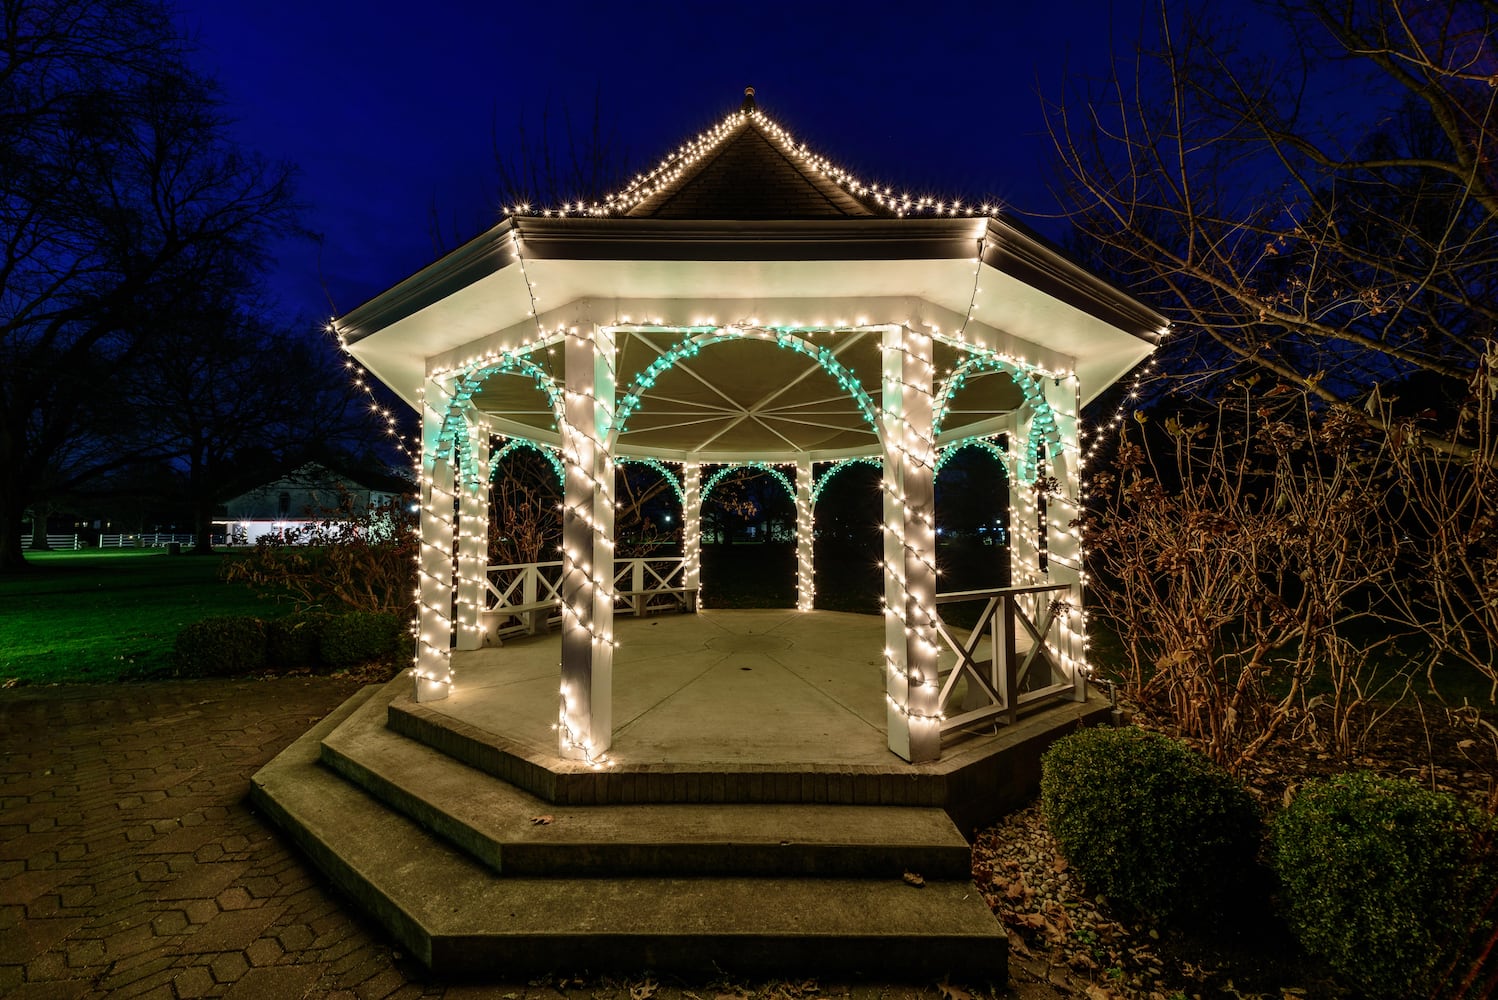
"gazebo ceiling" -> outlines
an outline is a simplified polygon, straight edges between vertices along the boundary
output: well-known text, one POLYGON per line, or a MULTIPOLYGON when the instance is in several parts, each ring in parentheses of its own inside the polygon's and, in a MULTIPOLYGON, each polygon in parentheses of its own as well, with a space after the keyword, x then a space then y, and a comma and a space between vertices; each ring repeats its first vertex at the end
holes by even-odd
MULTIPOLYGON (((618 439, 620 455, 703 456, 719 459, 802 454, 869 454, 878 450, 877 436, 851 397, 815 359, 751 336, 714 344, 659 374, 629 417, 618 439)), ((490 376, 472 401, 501 431, 546 441, 554 437, 553 418, 548 400, 530 375, 507 373, 490 376)), ((1003 371, 972 374, 954 400, 947 423, 949 438, 1018 408, 1025 398, 1012 378, 1003 371)), ((879 333, 877 331, 817 332, 798 335, 812 347, 826 347, 866 392, 876 409, 881 405, 879 333)), ((629 390, 635 373, 642 372, 679 340, 679 335, 663 331, 619 333, 620 395, 629 390)), ((564 352, 557 350, 536 359, 558 381, 565 377, 564 352)), ((938 373, 945 374, 960 360, 958 349, 938 343, 936 354, 938 373)))
MULTIPOLYGON (((334 323, 351 355, 414 406, 427 377, 522 353, 562 385, 565 353, 555 342, 566 331, 615 328, 617 393, 627 397, 637 376, 694 330, 732 326, 746 337, 712 344, 656 376, 635 402, 619 439, 619 454, 714 461, 812 454, 819 458, 878 453, 878 441, 851 395, 815 359, 758 337, 771 327, 831 353, 878 408, 881 367, 878 326, 891 324, 934 335, 937 386, 968 349, 987 351, 1050 374, 1077 374, 1084 403, 1150 353, 1166 325, 1161 316, 1076 265, 1029 231, 1000 215, 938 205, 940 218, 903 218, 917 207, 858 183, 788 137, 750 104, 607 202, 536 217, 513 216, 334 323)), ((500 432, 556 442, 551 406, 531 375, 493 374, 473 400, 500 432)), ((974 373, 953 400, 943 437, 993 432, 1024 399, 1008 373, 974 373)))

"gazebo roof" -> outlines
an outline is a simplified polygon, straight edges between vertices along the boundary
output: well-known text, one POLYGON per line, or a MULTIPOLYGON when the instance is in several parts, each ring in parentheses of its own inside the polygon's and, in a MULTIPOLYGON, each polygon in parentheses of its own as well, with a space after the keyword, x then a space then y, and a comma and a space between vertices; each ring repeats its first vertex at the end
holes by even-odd
MULTIPOLYGON (((513 216, 334 323, 353 357, 413 405, 425 376, 525 355, 527 371, 496 372, 473 399, 498 432, 555 442, 551 405, 536 385, 538 372, 562 380, 565 352, 555 345, 570 329, 615 328, 619 395, 640 395, 619 439, 618 454, 704 461, 779 460, 800 455, 823 459, 878 453, 878 442, 866 416, 829 370, 840 368, 878 409, 881 369, 877 326, 894 323, 934 335, 938 381, 975 350, 1051 376, 1078 374, 1084 401, 1113 382, 1150 352, 1167 323, 1160 315, 1085 271, 1033 233, 997 212, 913 202, 861 183, 800 144, 750 102, 605 202, 528 216, 513 216), (701 330, 731 326, 746 336, 713 345, 641 381, 646 369, 701 330)), ((1007 372, 974 370, 953 402, 943 437, 995 432, 1024 398, 1007 372)))
POLYGON ((783 133, 757 110, 750 87, 739 115, 716 144, 677 176, 624 213, 629 218, 750 220, 763 219, 863 218, 894 215, 894 210, 860 200, 813 166, 805 153, 784 142, 783 133))

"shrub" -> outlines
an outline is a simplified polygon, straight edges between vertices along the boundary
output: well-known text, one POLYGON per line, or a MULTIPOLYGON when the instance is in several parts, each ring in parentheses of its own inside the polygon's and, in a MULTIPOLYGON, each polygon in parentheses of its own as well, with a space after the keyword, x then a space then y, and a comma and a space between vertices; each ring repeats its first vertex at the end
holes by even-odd
POLYGON ((266 623, 267 657, 268 663, 274 668, 293 668, 306 667, 315 669, 323 665, 320 650, 323 629, 332 616, 326 613, 309 611, 271 620, 266 623))
POLYGON ((1081 731, 1059 740, 1042 756, 1042 803, 1048 826, 1068 861, 1091 889, 1152 917, 1177 917, 1216 910, 1243 887, 1252 872, 1261 832, 1257 809, 1243 788, 1210 759, 1167 737, 1130 727, 1122 729, 1099 728, 1081 731))
POLYGON ((410 498, 394 499, 368 507, 343 490, 336 506, 315 511, 315 523, 260 538, 251 552, 227 565, 224 579, 248 584, 268 596, 291 596, 301 608, 319 607, 336 610, 410 612, 416 583, 415 557, 419 537, 410 498))
POLYGON ((1457 969, 1456 982, 1471 966, 1473 956, 1462 954, 1468 942, 1483 939, 1494 915, 1481 912, 1498 880, 1498 868, 1490 845, 1494 820, 1447 794, 1365 772, 1352 772, 1307 785, 1273 823, 1271 858, 1283 886, 1282 901, 1288 921, 1307 951, 1322 958, 1371 997, 1426 996, 1438 991, 1460 996, 1455 982, 1442 983, 1449 969, 1457 969))
POLYGON ((173 660, 177 676, 196 677, 227 676, 262 670, 266 663, 267 641, 265 623, 258 618, 239 616, 205 618, 180 630, 174 644, 173 660))
POLYGON ((403 620, 397 614, 374 612, 354 612, 328 618, 322 628, 320 646, 321 660, 331 667, 343 667, 393 656, 399 651, 403 620))

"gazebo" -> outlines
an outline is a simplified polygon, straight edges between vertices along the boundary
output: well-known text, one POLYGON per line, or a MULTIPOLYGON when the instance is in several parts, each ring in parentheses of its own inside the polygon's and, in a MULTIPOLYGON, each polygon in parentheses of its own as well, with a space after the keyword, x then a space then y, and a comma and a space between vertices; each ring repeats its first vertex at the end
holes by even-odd
POLYGON ((741 108, 606 200, 538 210, 522 205, 494 228, 335 322, 348 353, 422 413, 420 599, 416 700, 443 700, 455 681, 453 653, 482 647, 498 610, 486 578, 487 490, 494 435, 551 448, 565 472, 562 556, 557 588, 561 615, 559 755, 601 762, 612 743, 611 697, 615 607, 642 596, 614 576, 613 493, 617 465, 631 459, 679 468, 685 530, 682 571, 669 589, 692 596, 700 586, 700 504, 704 466, 782 466, 797 502, 798 608, 811 612, 814 469, 863 460, 883 467, 888 748, 911 763, 939 757, 943 729, 990 717, 1012 719, 1027 695, 1081 697, 1087 677, 1081 539, 1075 520, 1081 464, 1080 407, 1148 355, 1166 328, 1162 317, 1076 265, 991 205, 933 202, 866 185, 799 143, 757 108, 750 88, 741 108), (956 447, 997 442, 1011 485, 1011 592, 985 616, 1003 646, 1042 642, 1048 675, 1021 684, 999 654, 979 664, 937 614, 933 478, 940 462, 956 447), (941 671, 940 652, 950 646, 956 664, 941 671))
POLYGON ((251 795, 330 875, 433 969, 466 973, 560 968, 850 972, 1003 978, 1006 935, 971 883, 968 833, 1033 791, 1041 750, 1066 729, 1107 718, 1109 704, 1088 691, 1080 529, 1081 406, 1150 353, 1166 327, 1162 317, 1086 271, 992 206, 934 202, 867 185, 799 143, 757 108, 750 90, 741 107, 604 202, 513 208, 498 225, 334 323, 354 360, 422 414, 418 647, 410 675, 352 699, 255 776, 251 795), (634 618, 663 605, 694 612, 701 589, 701 504, 730 468, 767 468, 796 500, 797 607, 634 618), (938 467, 963 447, 985 448, 1008 474, 1009 585, 977 592, 938 591, 934 483, 938 467), (883 509, 884 619, 815 609, 814 506, 829 478, 859 462, 878 466, 883 509), (489 480, 504 454, 539 448, 563 478, 562 553, 552 563, 488 566, 489 480), (621 464, 644 462, 673 483, 683 505, 683 552, 667 560, 616 559, 614 492, 621 464), (955 601, 981 607, 958 629, 941 611, 955 601))

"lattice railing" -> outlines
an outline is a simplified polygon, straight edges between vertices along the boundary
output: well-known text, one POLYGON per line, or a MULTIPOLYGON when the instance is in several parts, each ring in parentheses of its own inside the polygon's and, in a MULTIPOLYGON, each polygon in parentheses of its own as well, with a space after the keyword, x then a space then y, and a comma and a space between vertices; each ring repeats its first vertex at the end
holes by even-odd
MULTIPOLYGON (((485 608, 481 615, 487 646, 515 634, 537 634, 546 630, 551 620, 560 616, 563 563, 558 561, 487 566, 485 608)), ((685 559, 677 556, 622 559, 614 560, 613 587, 616 611, 639 616, 659 611, 695 611, 696 591, 685 588, 685 559)))
POLYGON ((1011 724, 1017 721, 1020 710, 1048 700, 1086 700, 1086 674, 1081 655, 1080 636, 1069 624, 1076 610, 1071 598, 1070 584, 1047 584, 939 594, 936 599, 937 606, 982 601, 982 609, 973 628, 965 633, 937 618, 936 630, 949 654, 940 657, 942 732, 990 721, 1011 724))

